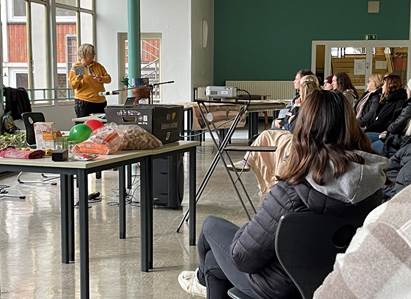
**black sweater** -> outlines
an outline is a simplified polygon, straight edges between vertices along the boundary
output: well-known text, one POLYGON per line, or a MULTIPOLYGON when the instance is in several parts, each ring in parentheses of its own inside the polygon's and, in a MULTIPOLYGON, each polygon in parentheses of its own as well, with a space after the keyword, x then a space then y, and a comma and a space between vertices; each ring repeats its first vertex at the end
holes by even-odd
POLYGON ((379 106, 376 112, 375 117, 366 127, 366 132, 376 132, 380 133, 387 130, 388 127, 400 114, 407 98, 406 90, 400 89, 393 92, 389 95, 385 97, 380 101, 379 106))
MULTIPOLYGON (((361 127, 367 127, 374 119, 379 106, 379 102, 382 94, 382 88, 370 93, 369 97, 363 108, 360 116, 358 119, 358 121, 361 127)), ((364 94, 362 98, 363 98, 368 95, 369 92, 368 92, 364 94)), ((361 100, 359 100, 356 106, 357 106, 360 101, 361 103, 361 100)), ((355 111, 356 109, 357 107, 355 107, 355 111)))
POLYGON ((394 122, 393 122, 388 126, 387 131, 392 134, 403 134, 406 127, 408 123, 411 118, 411 98, 405 102, 405 105, 401 111, 400 115, 396 118, 394 122))

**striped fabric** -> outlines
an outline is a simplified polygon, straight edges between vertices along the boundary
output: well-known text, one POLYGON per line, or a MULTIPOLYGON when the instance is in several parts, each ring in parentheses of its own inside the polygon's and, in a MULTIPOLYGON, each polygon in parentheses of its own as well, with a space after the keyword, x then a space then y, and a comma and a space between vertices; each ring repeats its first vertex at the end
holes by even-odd
POLYGON ((314 299, 336 298, 343 299, 347 298, 376 299, 388 298, 393 299, 400 299, 411 298, 411 187, 410 185, 388 202, 378 207, 368 215, 362 228, 358 229, 346 253, 337 255, 334 268, 314 295, 314 299))

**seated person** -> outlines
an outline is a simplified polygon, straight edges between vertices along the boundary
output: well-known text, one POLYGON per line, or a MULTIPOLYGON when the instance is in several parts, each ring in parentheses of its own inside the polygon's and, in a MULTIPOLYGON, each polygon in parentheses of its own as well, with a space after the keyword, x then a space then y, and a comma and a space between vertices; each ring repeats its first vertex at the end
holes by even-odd
POLYGON ((342 72, 335 74, 332 79, 332 82, 333 90, 341 92, 348 99, 352 106, 353 107, 355 106, 358 99, 358 93, 352 82, 350 78, 347 73, 342 72))
POLYGON ((283 111, 285 112, 282 117, 274 120, 272 126, 274 128, 287 130, 292 131, 294 124, 292 121, 293 119, 295 120, 296 113, 298 113, 298 108, 301 104, 300 95, 300 81, 302 77, 309 75, 315 75, 309 70, 299 70, 296 74, 293 82, 296 93, 295 97, 293 99, 287 106, 283 111))
POLYGON ((279 178, 279 182, 271 188, 256 215, 248 222, 240 228, 226 220, 211 216, 205 219, 198 241, 199 267, 194 271, 185 271, 180 274, 178 280, 182 288, 190 294, 210 298, 226 298, 227 290, 233 286, 252 298, 297 298, 298 290, 281 266, 275 254, 274 241, 279 219, 283 214, 310 211, 326 215, 337 214, 342 217, 355 214, 362 219, 382 201, 382 188, 386 179, 383 169, 386 165, 387 158, 372 154, 370 143, 357 124, 351 105, 342 94, 328 91, 316 90, 308 95, 298 117, 292 142, 292 149, 287 164, 279 178))
POLYGON ((348 248, 344 254, 338 254, 334 265, 334 269, 327 277, 314 294, 314 299, 322 299, 337 298, 342 299, 351 298, 365 299, 384 298, 397 299, 410 298, 411 290, 411 205, 410 197, 411 185, 402 191, 389 201, 373 210, 366 218, 363 227, 357 230, 348 248))
POLYGON ((388 126, 387 130, 379 134, 379 139, 373 142, 372 145, 373 149, 378 153, 390 157, 398 150, 402 147, 411 142, 410 132, 407 133, 407 129, 408 129, 410 125, 411 115, 411 80, 409 80, 407 87, 407 94, 408 100, 406 100, 399 116, 388 126))
POLYGON ((395 155, 390 158, 388 166, 386 170, 387 179, 386 186, 384 189, 384 195, 386 199, 392 198, 395 194, 400 192, 404 188, 411 184, 411 144, 408 144, 395 153, 395 155))
POLYGON ((371 74, 368 80, 367 87, 366 91, 354 107, 357 119, 361 127, 365 127, 366 124, 373 118, 375 113, 378 108, 382 93, 383 78, 381 74, 371 74))
MULTIPOLYGON (((267 193, 270 189, 272 185, 276 183, 279 170, 283 168, 290 151, 292 135, 288 130, 266 130, 261 133, 252 144, 252 146, 275 146, 277 147, 276 151, 270 152, 255 152, 251 151, 246 153, 243 160, 242 160, 233 164, 238 171, 247 171, 251 168, 255 174, 261 194, 267 193)), ((308 75, 301 78, 298 85, 301 101, 303 103, 308 94, 315 90, 319 90, 319 83, 317 77, 313 75, 308 75)), ((228 165, 231 170, 234 166, 228 165)))
MULTIPOLYGON (((365 124, 365 131, 368 137, 371 141, 373 143, 380 140, 380 138, 385 138, 385 134, 381 135, 382 132, 388 131, 389 126, 397 119, 406 103, 407 98, 407 94, 404 88, 402 88, 402 84, 400 76, 393 74, 389 74, 384 77, 384 81, 382 89, 382 97, 380 100, 379 105, 373 117, 369 122, 365 124)), ((373 149, 376 153, 382 154, 383 148, 383 144, 379 142, 372 145, 373 149)))

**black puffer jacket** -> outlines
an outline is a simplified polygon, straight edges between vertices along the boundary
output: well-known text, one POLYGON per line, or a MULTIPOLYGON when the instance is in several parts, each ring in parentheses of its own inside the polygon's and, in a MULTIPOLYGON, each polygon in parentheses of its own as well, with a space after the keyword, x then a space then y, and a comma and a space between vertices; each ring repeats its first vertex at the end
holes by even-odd
POLYGON ((386 171, 387 177, 391 184, 387 184, 384 190, 384 194, 386 198, 390 198, 402 190, 402 189, 411 184, 411 144, 409 144, 397 151, 395 155, 390 158, 388 167, 386 171))
MULTIPOLYGON (((376 112, 379 106, 379 102, 382 94, 382 90, 381 88, 371 93, 368 95, 369 92, 365 93, 362 98, 366 96, 368 96, 368 99, 366 103, 365 103, 360 116, 358 119, 358 121, 361 127, 367 127, 371 122, 371 121, 375 119, 376 112)), ((357 103, 357 105, 361 102, 361 98, 357 103)), ((355 107, 356 111, 357 107, 355 107)))
POLYGON ((393 122, 388 126, 387 131, 391 134, 403 134, 406 127, 408 123, 411 118, 411 98, 404 103, 405 104, 401 111, 400 115, 396 118, 394 122, 393 122))
POLYGON ((388 127, 400 114, 407 98, 406 90, 400 89, 393 92, 389 95, 382 99, 376 112, 375 117, 366 127, 366 132, 376 132, 380 133, 387 130, 388 127))
POLYGON ((255 293, 259 294, 259 298, 298 298, 298 291, 280 264, 276 256, 274 244, 278 221, 283 214, 304 212, 310 210, 320 214, 349 215, 357 215, 364 219, 368 213, 382 202, 382 189, 386 179, 383 169, 385 168, 387 159, 373 154, 364 154, 366 162, 363 166, 354 162, 351 170, 336 180, 329 175, 324 176, 327 182, 325 186, 316 185, 309 176, 304 184, 292 185, 281 181, 275 185, 267 195, 254 218, 239 229, 232 241, 231 250, 232 259, 240 271, 249 273, 249 277, 255 293))

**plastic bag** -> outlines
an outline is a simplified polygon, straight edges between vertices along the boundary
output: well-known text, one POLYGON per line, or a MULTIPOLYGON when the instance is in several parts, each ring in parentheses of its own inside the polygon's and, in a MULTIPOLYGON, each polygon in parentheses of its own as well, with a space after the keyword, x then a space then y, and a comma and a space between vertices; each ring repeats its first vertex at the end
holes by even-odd
POLYGON ((74 146, 72 150, 73 153, 100 154, 105 155, 114 153, 120 150, 122 142, 122 137, 117 129, 116 125, 110 124, 95 131, 91 137, 87 140, 74 146))
POLYGON ((121 150, 140 150, 153 149, 162 146, 162 144, 160 140, 139 126, 137 125, 119 125, 118 129, 123 138, 122 139, 121 150))

